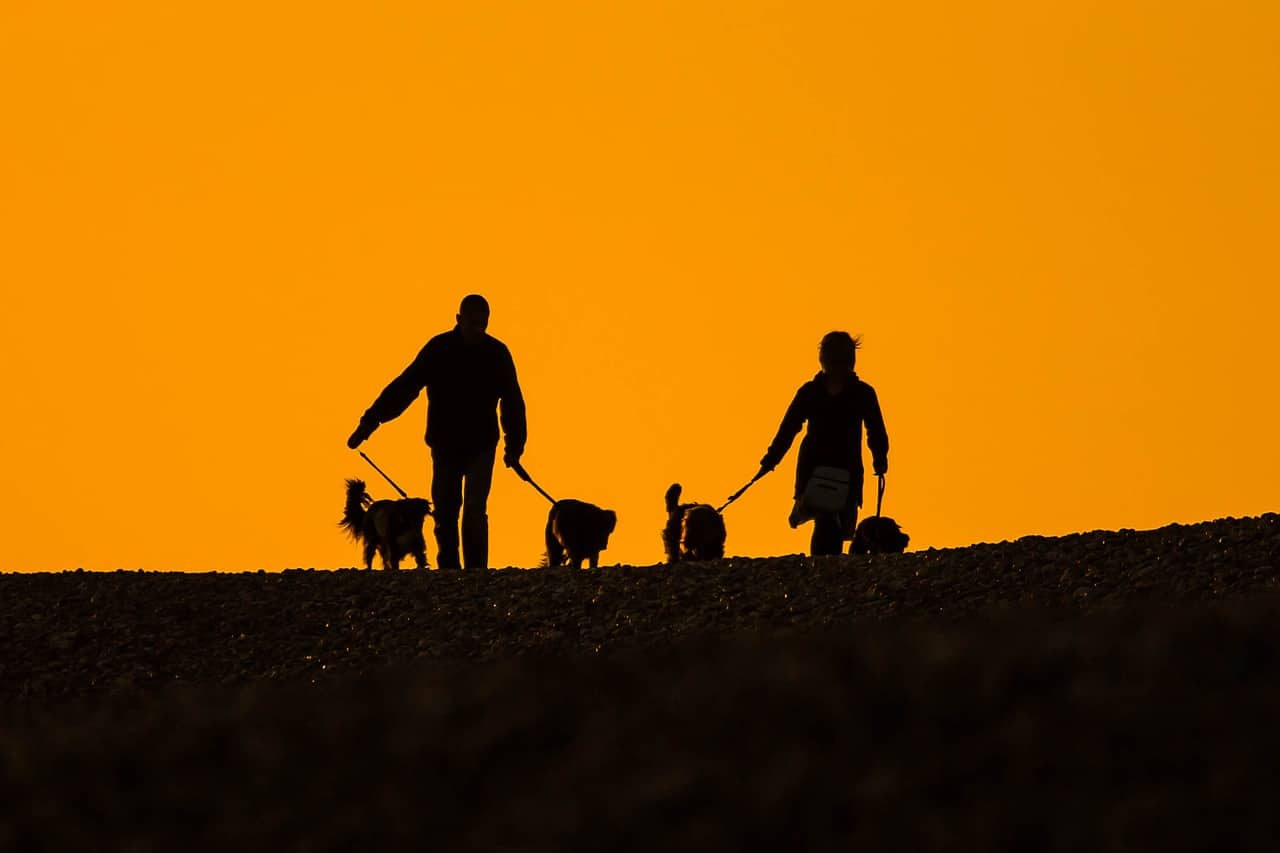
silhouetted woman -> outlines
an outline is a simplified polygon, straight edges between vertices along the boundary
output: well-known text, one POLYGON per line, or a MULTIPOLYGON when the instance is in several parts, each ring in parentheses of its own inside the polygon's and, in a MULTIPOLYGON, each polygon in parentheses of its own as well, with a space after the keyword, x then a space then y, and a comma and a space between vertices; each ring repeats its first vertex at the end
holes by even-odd
MULTIPOLYGON (((888 438, 876 393, 870 385, 860 380, 853 370, 861 340, 841 331, 833 331, 823 337, 819 350, 820 373, 801 386, 787 410, 775 437, 761 461, 760 476, 772 470, 780 463, 802 426, 808 424, 798 452, 795 486, 797 508, 816 467, 829 466, 849 472, 849 494, 843 512, 816 514, 810 548, 812 555, 842 554, 844 540, 852 538, 863 488, 862 431, 865 423, 867 444, 872 456, 874 474, 887 472, 888 438)), ((794 510, 790 523, 796 527, 800 518, 794 510)))

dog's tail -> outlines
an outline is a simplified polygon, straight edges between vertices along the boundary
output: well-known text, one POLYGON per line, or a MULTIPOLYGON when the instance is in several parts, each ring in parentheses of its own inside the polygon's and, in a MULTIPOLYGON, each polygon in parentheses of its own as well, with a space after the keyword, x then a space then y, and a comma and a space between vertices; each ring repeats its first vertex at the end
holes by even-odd
POLYGON ((367 492, 365 482, 359 479, 346 479, 346 498, 343 516, 338 524, 351 538, 360 541, 363 535, 363 526, 367 508, 372 502, 372 498, 367 492))
POLYGON ((679 499, 681 495, 682 487, 678 482, 670 486, 665 495, 666 509, 668 513, 674 512, 678 509, 679 499))

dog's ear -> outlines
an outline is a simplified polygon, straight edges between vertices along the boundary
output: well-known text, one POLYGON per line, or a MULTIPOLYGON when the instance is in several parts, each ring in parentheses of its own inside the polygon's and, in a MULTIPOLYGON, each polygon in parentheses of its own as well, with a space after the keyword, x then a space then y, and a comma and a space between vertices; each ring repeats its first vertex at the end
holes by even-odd
POLYGON ((607 523, 607 528, 606 532, 610 534, 614 532, 616 525, 617 517, 615 512, 611 510, 605 510, 602 512, 607 523))
POLYGON ((886 519, 886 545, 892 550, 898 552, 904 552, 909 542, 909 535, 905 533, 897 522, 891 519, 886 519))

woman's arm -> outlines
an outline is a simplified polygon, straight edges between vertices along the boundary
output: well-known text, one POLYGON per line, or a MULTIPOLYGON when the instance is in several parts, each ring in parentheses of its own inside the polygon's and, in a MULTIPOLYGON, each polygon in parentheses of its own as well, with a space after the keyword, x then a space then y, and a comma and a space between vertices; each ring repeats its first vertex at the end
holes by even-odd
POLYGON ((776 434, 760 463, 762 470, 772 470, 780 463, 808 417, 806 386, 801 387, 788 407, 776 434))

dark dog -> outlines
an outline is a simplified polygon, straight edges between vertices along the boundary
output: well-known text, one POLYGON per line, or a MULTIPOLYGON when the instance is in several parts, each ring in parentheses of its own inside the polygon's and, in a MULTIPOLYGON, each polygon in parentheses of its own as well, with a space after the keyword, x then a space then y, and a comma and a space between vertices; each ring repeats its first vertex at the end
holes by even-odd
POLYGON ((723 558, 726 536, 726 528, 721 514, 712 505, 696 503, 679 503, 682 487, 679 483, 671 485, 665 494, 665 500, 668 518, 662 534, 664 548, 669 564, 685 560, 704 560, 723 558))
POLYGON ((381 556, 384 569, 398 571, 400 560, 407 556, 413 556, 419 569, 427 568, 426 546, 423 530, 425 517, 431 514, 430 502, 421 498, 374 501, 367 492, 365 483, 358 479, 347 479, 346 484, 346 502, 343 517, 339 524, 351 538, 363 543, 363 555, 367 570, 371 568, 375 552, 381 556))
POLYGON ((903 532, 895 521, 885 516, 873 516, 866 518, 857 525, 854 536, 849 547, 849 554, 883 554, 904 552, 909 542, 909 536, 903 532))
POLYGON ((583 501, 564 499, 554 503, 549 513, 545 531, 546 553, 546 565, 555 567, 565 565, 579 569, 585 559, 591 568, 597 568, 600 551, 606 550, 609 537, 616 527, 616 513, 583 501))

